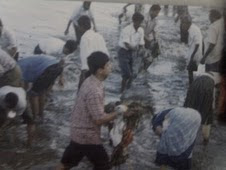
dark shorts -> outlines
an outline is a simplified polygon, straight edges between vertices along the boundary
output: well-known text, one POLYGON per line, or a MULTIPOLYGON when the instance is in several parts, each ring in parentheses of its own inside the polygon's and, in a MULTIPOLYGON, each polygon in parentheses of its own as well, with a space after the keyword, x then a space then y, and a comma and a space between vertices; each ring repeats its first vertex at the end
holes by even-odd
POLYGON ((77 166, 85 155, 94 166, 94 170, 109 170, 110 168, 109 159, 107 154, 103 146, 101 145, 84 145, 76 143, 72 141, 70 143, 65 150, 65 151, 61 160, 61 163, 66 167, 64 168, 69 169, 75 166, 77 166))
POLYGON ((131 78, 133 74, 133 72, 132 68, 133 64, 132 51, 126 50, 122 48, 120 48, 118 52, 119 63, 120 69, 121 67, 121 72, 122 78, 127 79, 131 78))
POLYGON ((210 64, 206 64, 205 67, 205 71, 208 72, 212 71, 213 72, 220 72, 220 61, 210 64))
POLYGON ((57 77, 61 74, 63 70, 63 66, 59 63, 57 64, 55 64, 48 67, 39 77, 33 84, 32 88, 31 89, 31 93, 29 94, 33 94, 40 95, 46 91, 47 91, 50 86, 53 85, 57 77))

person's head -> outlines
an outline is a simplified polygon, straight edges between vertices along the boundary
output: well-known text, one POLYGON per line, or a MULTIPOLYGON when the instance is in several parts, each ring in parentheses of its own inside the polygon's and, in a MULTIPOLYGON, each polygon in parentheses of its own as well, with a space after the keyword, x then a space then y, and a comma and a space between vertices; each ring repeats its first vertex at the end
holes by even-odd
POLYGON ((89 17, 84 15, 82 16, 78 19, 78 25, 81 32, 84 33, 88 30, 91 29, 91 22, 89 17))
POLYGON ((6 94, 4 100, 4 105, 6 109, 10 110, 15 108, 18 102, 18 97, 15 93, 11 92, 10 92, 6 94))
POLYGON ((102 80, 106 79, 110 72, 111 72, 112 66, 111 68, 111 63, 109 62, 109 58, 107 54, 97 51, 99 52, 93 52, 87 59, 88 66, 89 68, 89 72, 94 75, 97 76, 101 77, 102 80))
POLYGON ((212 23, 221 18, 222 16, 220 12, 218 10, 212 9, 211 11, 210 9, 209 18, 210 22, 212 23))
POLYGON ((192 19, 189 15, 185 15, 187 16, 182 17, 181 22, 181 29, 184 31, 188 31, 192 23, 192 19))
POLYGON ((141 14, 137 12, 133 14, 132 19, 134 26, 135 29, 138 29, 143 21, 144 20, 144 16, 141 14))
POLYGON ((78 45, 76 41, 72 40, 67 40, 63 48, 63 53, 66 55, 73 53, 77 48, 77 44, 78 45))
POLYGON ((151 6, 149 11, 149 15, 150 15, 152 19, 158 16, 159 13, 161 9, 160 5, 156 4, 155 4, 151 6))
POLYGON ((84 1, 83 3, 83 7, 85 10, 89 10, 90 8, 91 2, 89 1, 84 1))

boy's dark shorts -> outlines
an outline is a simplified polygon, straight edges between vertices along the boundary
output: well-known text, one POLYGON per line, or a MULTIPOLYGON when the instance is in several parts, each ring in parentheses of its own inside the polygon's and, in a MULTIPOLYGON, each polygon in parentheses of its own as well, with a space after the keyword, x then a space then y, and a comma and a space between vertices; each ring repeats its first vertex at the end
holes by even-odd
POLYGON ((94 165, 94 170, 109 170, 110 168, 109 159, 107 154, 103 146, 104 145, 89 145, 79 144, 73 141, 70 142, 70 143, 65 150, 65 151, 61 160, 61 162, 67 170, 67 168, 69 169, 75 166, 77 166, 84 156, 86 156, 90 162, 94 165))
POLYGON ((61 74, 63 70, 63 66, 59 63, 52 65, 47 68, 46 69, 33 84, 33 85, 31 89, 31 94, 41 95, 43 92, 47 91, 50 86, 53 85, 57 77, 61 74))
POLYGON ((210 64, 206 64, 205 67, 205 71, 208 72, 212 71, 213 72, 220 72, 220 61, 210 64))
POLYGON ((121 69, 121 74, 124 79, 128 79, 132 77, 132 71, 133 73, 132 68, 133 62, 132 55, 132 51, 121 48, 120 48, 118 52, 119 64, 119 65, 121 69))

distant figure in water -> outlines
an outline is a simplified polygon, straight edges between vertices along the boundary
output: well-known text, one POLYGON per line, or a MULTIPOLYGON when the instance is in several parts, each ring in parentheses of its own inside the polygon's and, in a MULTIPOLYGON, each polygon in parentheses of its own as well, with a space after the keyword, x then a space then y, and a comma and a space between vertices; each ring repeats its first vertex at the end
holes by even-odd
POLYGON ((204 74, 199 76, 193 81, 188 90, 184 105, 184 107, 188 108, 192 108, 196 110, 201 114, 202 120, 202 130, 203 140, 204 144, 207 144, 209 140, 211 125, 213 122, 213 115, 215 100, 215 85, 216 85, 221 81, 215 77, 212 73, 207 73, 209 74, 204 74))
POLYGON ((71 123, 71 132, 70 143, 65 150, 61 162, 59 166, 58 164, 57 170, 68 170, 78 165, 84 156, 88 158, 88 159, 93 165, 95 170, 107 170, 111 169, 108 155, 103 146, 102 141, 100 136, 100 132, 101 125, 105 124, 115 119, 119 115, 123 114, 122 112, 118 112, 114 111, 110 113, 106 114, 104 110, 104 92, 103 81, 107 78, 111 71, 112 67, 108 57, 105 53, 101 52, 94 52, 89 56, 87 61, 91 75, 84 81, 77 95, 74 107, 72 114, 71 123))
POLYGON ((160 170, 167 170, 169 166, 177 170, 191 170, 192 162, 192 153, 197 135, 197 133, 200 127, 201 119, 200 114, 195 110, 190 108, 176 107, 178 108, 169 109, 162 111, 153 117, 152 121, 153 129, 156 135, 160 136, 160 141, 157 147, 157 153, 155 163, 160 166, 161 166, 160 170))
POLYGON ((144 31, 140 24, 144 21, 144 16, 139 13, 135 13, 133 16, 133 23, 129 25, 123 29, 120 35, 119 42, 119 48, 120 46, 118 53, 119 65, 121 69, 122 80, 121 84, 121 88, 120 92, 122 93, 125 89, 130 87, 133 77, 133 71, 132 69, 134 64, 133 61, 133 53, 140 50, 145 47, 144 46, 145 42, 144 41, 144 31))
POLYGON ((89 18, 93 24, 93 28, 96 32, 96 26, 92 11, 91 11, 90 7, 91 3, 90 1, 84 1, 81 7, 80 8, 76 8, 73 13, 69 20, 67 27, 64 33, 66 36, 69 32, 69 29, 71 24, 73 24, 76 38, 76 39, 79 44, 82 34, 78 26, 78 19, 82 16, 84 15, 89 17, 89 18))

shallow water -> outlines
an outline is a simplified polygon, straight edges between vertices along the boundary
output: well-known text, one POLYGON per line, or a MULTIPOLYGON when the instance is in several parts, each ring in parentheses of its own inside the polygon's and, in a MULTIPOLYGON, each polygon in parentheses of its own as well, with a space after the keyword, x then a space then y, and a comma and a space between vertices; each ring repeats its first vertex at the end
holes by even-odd
MULTIPOLYGON (((79 67, 78 50, 74 56, 69 57, 67 61, 68 65, 65 69, 65 73, 67 82, 64 89, 54 86, 53 91, 48 99, 48 103, 45 112, 45 123, 37 125, 37 131, 36 140, 32 149, 27 150, 24 146, 25 132, 25 126, 21 125, 17 128, 12 128, 7 131, 9 133, 14 129, 17 131, 17 143, 15 148, 5 140, 0 141, 0 169, 24 169, 41 170, 53 168, 59 161, 65 148, 69 141, 70 115, 76 94, 79 71, 79 67)), ((140 75, 134 82, 131 89, 127 91, 124 97, 143 102, 147 105, 153 106, 155 113, 163 109, 184 105, 183 104, 188 84, 188 79, 186 69, 186 59, 184 58, 187 48, 184 44, 179 44, 179 30, 178 25, 174 24, 173 18, 163 16, 161 12, 159 19, 158 31, 162 54, 152 64, 149 68, 147 73, 140 75)), ((74 7, 79 2, 63 2, 21 1, 17 0, 13 1, 2 0, 0 3, 0 13, 5 24, 14 30, 17 38, 21 53, 25 55, 29 55, 39 40, 50 36, 62 38, 73 38, 74 34, 72 28, 68 37, 62 36, 64 30, 69 16, 70 16, 74 7), (15 18, 15 14, 21 20, 19 21, 15 18)), ((114 71, 110 76, 105 83, 106 89, 106 103, 119 100, 121 96, 119 93, 121 80, 117 60, 117 54, 118 30, 117 20, 116 16, 121 12, 121 4, 102 4, 94 3, 93 6, 95 10, 94 15, 96 19, 98 30, 105 38, 113 61, 114 71)), ((159 169, 154 164, 155 155, 158 138, 152 131, 150 123, 151 119, 151 115, 144 115, 140 124, 135 132, 134 140, 129 146, 129 158, 127 162, 119 168, 123 170, 133 169, 140 170, 159 169)), ((226 153, 225 149, 226 139, 226 128, 219 125, 215 121, 209 146, 205 148, 201 145, 201 139, 198 140, 194 153, 194 170, 224 170, 226 153)), ((190 12, 194 18, 194 22, 202 28, 204 35, 208 24, 208 10, 197 7, 192 7, 190 12)), ((91 169, 90 163, 85 159, 76 169, 91 169)), ((106 129, 103 129, 104 144, 110 154, 111 150, 108 144, 106 129)))

